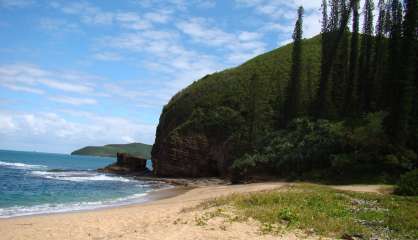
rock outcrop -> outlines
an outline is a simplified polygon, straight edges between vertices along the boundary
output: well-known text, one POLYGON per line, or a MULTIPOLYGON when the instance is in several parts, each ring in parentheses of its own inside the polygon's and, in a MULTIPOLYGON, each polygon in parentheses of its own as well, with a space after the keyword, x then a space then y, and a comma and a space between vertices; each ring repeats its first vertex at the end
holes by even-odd
MULTIPOLYGON (((209 75, 195 82, 175 95, 165 107, 162 112, 156 134, 156 138, 152 151, 153 168, 154 175, 164 177, 217 177, 232 176, 231 167, 233 162, 251 151, 251 148, 275 129, 278 119, 278 114, 276 110, 282 100, 280 94, 288 83, 291 64, 292 45, 290 44, 259 56, 237 67, 209 75)), ((312 39, 304 40, 304 54, 303 59, 310 59, 313 63, 310 70, 317 79, 319 68, 320 48, 320 35, 312 39)))
POLYGON ((179 138, 172 136, 163 139, 160 143, 160 139, 154 151, 153 166, 155 176, 174 177, 217 177, 225 175, 224 154, 225 150, 222 146, 211 144, 208 138, 204 135, 193 135, 191 136, 183 136, 179 138))
POLYGON ((145 158, 141 157, 134 156, 124 153, 117 153, 117 162, 106 167, 98 170, 98 171, 107 173, 124 174, 128 174, 145 173, 150 171, 146 168, 146 166, 147 161, 145 158))

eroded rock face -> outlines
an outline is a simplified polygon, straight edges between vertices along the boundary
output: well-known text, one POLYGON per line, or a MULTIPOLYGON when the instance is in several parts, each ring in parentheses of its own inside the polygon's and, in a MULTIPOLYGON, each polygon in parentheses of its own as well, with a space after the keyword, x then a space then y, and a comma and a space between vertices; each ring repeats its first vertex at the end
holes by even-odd
POLYGON ((122 153, 117 153, 117 162, 102 169, 99 169, 99 171, 109 173, 126 174, 139 173, 143 173, 147 171, 146 164, 147 160, 143 158, 129 155, 130 154, 122 153))
POLYGON ((173 177, 217 177, 226 175, 225 158, 225 148, 221 145, 215 144, 203 134, 195 133, 189 135, 185 134, 181 135, 175 131, 168 131, 168 133, 161 129, 162 126, 160 125, 156 135, 160 134, 156 139, 152 152, 154 175, 158 176, 173 177))

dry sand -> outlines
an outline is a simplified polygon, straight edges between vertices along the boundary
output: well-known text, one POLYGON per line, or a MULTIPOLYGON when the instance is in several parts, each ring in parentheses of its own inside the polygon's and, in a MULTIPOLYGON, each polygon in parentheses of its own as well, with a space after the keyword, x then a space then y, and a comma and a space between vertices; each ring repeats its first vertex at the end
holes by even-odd
POLYGON ((260 225, 256 221, 250 220, 246 222, 232 222, 219 217, 211 218, 203 224, 199 224, 199 220, 204 216, 206 210, 193 208, 205 200, 234 193, 241 193, 277 189, 289 184, 277 182, 278 183, 262 183, 242 185, 223 185, 198 187, 190 190, 179 189, 166 191, 153 196, 154 198, 169 197, 178 193, 183 193, 170 198, 162 199, 140 205, 133 205, 109 209, 83 212, 14 218, 0 220, 0 240, 23 239, 39 240, 60 239, 81 239, 85 240, 92 239, 96 240, 107 239, 175 240, 246 239, 317 239, 316 237, 297 232, 288 233, 284 235, 266 235, 260 233, 260 225))

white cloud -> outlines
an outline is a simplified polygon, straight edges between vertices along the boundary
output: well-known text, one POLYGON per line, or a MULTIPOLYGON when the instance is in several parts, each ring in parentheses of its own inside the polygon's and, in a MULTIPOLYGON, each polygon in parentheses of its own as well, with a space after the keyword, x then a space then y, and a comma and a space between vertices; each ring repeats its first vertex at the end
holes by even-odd
POLYGON ((94 91, 93 85, 87 83, 90 81, 97 80, 97 77, 78 73, 70 72, 48 71, 34 65, 24 64, 12 64, 8 65, 0 65, 0 85, 16 91, 22 91, 42 94, 44 91, 39 88, 46 87, 67 92, 80 93, 90 93, 94 91))
POLYGON ((206 9, 215 7, 217 2, 215 1, 217 0, 167 0, 163 1, 157 0, 136 0, 135 2, 141 6, 147 8, 164 8, 174 10, 185 11, 189 10, 190 7, 194 7, 206 9))
POLYGON ((69 32, 75 32, 80 31, 79 27, 76 23, 72 23, 62 19, 44 18, 42 18, 39 23, 41 28, 50 31, 69 32))
POLYGON ((167 10, 150 11, 141 15, 135 12, 121 11, 105 11, 87 2, 77 2, 65 3, 65 4, 54 2, 51 6, 62 11, 63 13, 73 15, 79 16, 81 21, 86 24, 95 25, 110 25, 115 24, 121 27, 134 30, 140 30, 149 29, 155 24, 161 24, 166 23, 170 20, 171 16, 171 11, 167 10))
POLYGON ((84 105, 93 105, 97 103, 98 102, 94 99, 90 98, 79 98, 63 96, 51 96, 53 97, 49 97, 49 99, 56 102, 68 104, 77 106, 84 105))
POLYGON ((22 8, 27 7, 35 3, 35 1, 31 0, 0 0, 0 7, 11 8, 22 8))
POLYGON ((89 145, 102 145, 110 143, 142 142, 147 143, 153 143, 155 135, 155 125, 151 124, 146 124, 129 120, 122 118, 105 116, 92 114, 88 114, 76 121, 70 120, 63 115, 51 112, 32 113, 28 112, 10 112, 0 111, 0 132, 2 136, 0 139, 0 148, 25 149, 37 149, 38 151, 59 152, 70 152, 75 149, 89 145))
POLYGON ((200 18, 195 18, 178 22, 177 26, 180 31, 189 36, 195 41, 199 43, 211 46, 215 46, 219 49, 224 49, 228 51, 226 59, 232 64, 238 64, 266 51, 266 45, 262 39, 263 35, 259 32, 254 32, 244 31, 236 33, 231 33, 224 31, 221 29, 210 25, 208 20, 200 18))
POLYGON ((278 45, 280 47, 288 44, 294 41, 292 40, 294 39, 285 39, 287 40, 280 41, 278 45))
POLYGON ((120 54, 113 52, 97 52, 99 53, 95 53, 93 56, 95 59, 103 61, 118 61, 122 60, 122 56, 120 54))
POLYGON ((320 33, 321 27, 320 18, 321 20, 321 0, 235 0, 235 2, 238 6, 243 7, 252 8, 258 14, 266 16, 275 22, 268 21, 263 25, 262 30, 265 31, 276 31, 289 34, 289 38, 293 30, 297 14, 297 9, 299 6, 303 6, 305 10, 304 23, 303 27, 304 33, 304 37, 308 38, 316 35, 320 33))
POLYGON ((18 128, 14 122, 12 116, 2 115, 0 113, 0 133, 2 133, 4 134, 16 131, 18 128))
POLYGON ((32 87, 24 86, 22 86, 6 82, 1 82, 0 80, 0 86, 2 86, 11 90, 20 92, 24 92, 36 94, 44 94, 44 91, 40 89, 32 87))

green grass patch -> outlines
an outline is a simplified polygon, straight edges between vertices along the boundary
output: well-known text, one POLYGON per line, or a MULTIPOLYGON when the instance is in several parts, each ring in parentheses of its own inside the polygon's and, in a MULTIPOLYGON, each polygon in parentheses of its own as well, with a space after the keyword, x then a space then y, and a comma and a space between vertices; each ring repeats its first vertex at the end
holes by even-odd
POLYGON ((288 230, 297 229, 312 231, 319 235, 328 237, 359 236, 367 239, 374 237, 381 239, 418 239, 418 197, 404 197, 389 195, 358 193, 334 190, 323 186, 307 184, 301 184, 282 190, 272 191, 249 194, 232 195, 227 197, 204 203, 203 207, 209 207, 225 205, 230 205, 234 207, 242 218, 254 218, 262 223, 262 231, 274 232, 284 228, 288 230))

